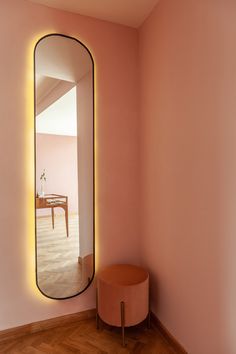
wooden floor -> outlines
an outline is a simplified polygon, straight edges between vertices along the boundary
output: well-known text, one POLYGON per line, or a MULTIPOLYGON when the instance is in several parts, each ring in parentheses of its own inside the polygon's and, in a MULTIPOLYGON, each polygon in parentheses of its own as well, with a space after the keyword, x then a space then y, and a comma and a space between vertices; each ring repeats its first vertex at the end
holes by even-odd
POLYGON ((105 325, 100 329, 96 331, 95 319, 90 319, 57 328, 25 336, 18 339, 0 344, 0 353, 3 354, 55 354, 70 354, 74 353, 83 354, 126 354, 130 353, 135 354, 177 354, 175 352, 156 329, 147 329, 145 324, 126 329, 126 347, 122 347, 121 342, 120 328, 112 328, 105 325))
POLYGON ((78 262, 79 250, 79 240, 78 219, 78 215, 69 215, 69 237, 66 236, 65 218, 64 215, 55 215, 55 227, 53 230, 52 225, 51 216, 47 217, 41 217, 37 218, 37 274, 38 284, 41 290, 47 295, 52 297, 61 298, 74 295, 81 291, 81 267, 78 262))

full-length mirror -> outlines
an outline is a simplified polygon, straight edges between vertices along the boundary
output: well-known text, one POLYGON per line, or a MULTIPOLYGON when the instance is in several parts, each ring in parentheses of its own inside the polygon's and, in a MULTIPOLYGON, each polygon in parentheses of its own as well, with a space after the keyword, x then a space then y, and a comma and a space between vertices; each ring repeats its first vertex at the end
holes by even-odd
POLYGON ((35 145, 35 214, 36 236, 36 272, 37 286, 43 294, 51 298, 63 299, 77 295, 86 289, 92 280, 94 273, 94 69, 93 60, 87 48, 76 39, 64 35, 52 34, 42 38, 35 47, 35 145))

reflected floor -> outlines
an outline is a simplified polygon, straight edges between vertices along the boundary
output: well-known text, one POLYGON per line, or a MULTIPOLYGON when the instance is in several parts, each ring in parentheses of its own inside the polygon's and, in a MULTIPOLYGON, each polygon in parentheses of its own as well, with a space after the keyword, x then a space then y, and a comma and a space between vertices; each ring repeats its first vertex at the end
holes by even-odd
POLYGON ((69 215, 69 237, 66 236, 65 218, 64 215, 55 215, 55 229, 52 228, 52 223, 51 216, 37 218, 37 266, 38 284, 41 290, 47 295, 51 297, 62 298, 74 295, 81 291, 82 279, 81 266, 78 261, 79 249, 78 215, 69 215))

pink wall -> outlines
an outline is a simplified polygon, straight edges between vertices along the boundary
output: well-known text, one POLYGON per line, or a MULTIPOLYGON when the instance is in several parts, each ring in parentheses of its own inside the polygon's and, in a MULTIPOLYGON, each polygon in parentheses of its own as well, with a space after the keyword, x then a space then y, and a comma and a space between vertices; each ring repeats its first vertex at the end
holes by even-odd
POLYGON ((236 312, 235 252, 236 244, 236 117, 236 2, 229 0, 177 0, 161 0, 154 11, 141 28, 140 35, 141 140, 142 222, 142 261, 151 271, 151 295, 152 309, 164 324, 191 354, 236 354, 235 324, 236 312))
MULTIPOLYGON (((64 136, 45 134, 37 134, 36 139, 36 190, 40 193, 40 175, 45 168, 46 174, 45 193, 48 194, 54 193, 68 196, 69 213, 78 213, 78 182, 77 159, 77 137, 69 136, 64 136)), ((51 212, 49 208, 46 214, 50 214, 51 212)), ((54 212, 59 213, 60 208, 54 212)))
POLYGON ((0 330, 31 322, 88 309, 95 307, 95 291, 94 286, 89 287, 83 294, 75 298, 63 301, 47 300, 36 290, 34 280, 28 281, 29 267, 34 269, 34 259, 33 248, 28 245, 33 242, 34 234, 28 234, 28 224, 33 222, 33 214, 30 208, 34 197, 33 184, 28 184, 27 176, 33 174, 33 164, 29 157, 33 149, 33 128, 29 114, 32 110, 32 70, 29 66, 33 61, 32 42, 40 36, 52 31, 74 36, 83 41, 92 50, 96 67, 96 206, 97 213, 96 236, 97 249, 96 254, 98 268, 110 263, 123 262, 138 263, 138 224, 137 220, 138 200, 137 192, 138 188, 137 174, 138 168, 137 147, 138 143, 137 110, 137 61, 138 39, 136 30, 102 21, 51 9, 22 0, 1 0, 0 21, 1 64, 0 69, 1 82, 0 93, 1 100, 0 109, 1 124, 0 135, 1 202, 0 219, 1 230, 0 247, 0 330), (25 253, 31 248, 32 254, 25 253))
POLYGON ((28 130, 27 115, 30 95, 26 89, 32 81, 32 71, 28 72, 30 43, 40 34, 53 31, 75 36, 89 46, 94 56, 96 67, 96 112, 97 252, 98 268, 110 263, 122 262, 139 263, 142 249, 142 263, 150 269, 152 309, 166 326, 191 354, 234 354, 236 350, 234 322, 236 315, 235 259, 234 255, 236 222, 235 213, 236 150, 235 101, 236 83, 235 2, 230 0, 162 0, 140 30, 140 77, 138 78, 138 40, 137 31, 129 28, 35 5, 23 0, 1 0, 0 42, 2 46, 0 74, 2 82, 0 112, 2 118, 0 136, 1 199, 0 278, 1 289, 0 296, 0 329, 95 307, 95 294, 93 285, 79 297, 64 301, 47 301, 32 290, 26 278, 29 265, 26 250, 29 239, 27 224, 32 215, 29 211, 27 195, 33 200, 33 189, 26 183, 28 171, 32 169, 26 149, 26 141, 33 141, 33 130, 28 130), (140 79, 140 127, 137 123, 138 111, 137 80, 140 79), (141 200, 139 200, 139 181, 142 186, 141 200), (141 234, 138 225, 141 218, 141 234))

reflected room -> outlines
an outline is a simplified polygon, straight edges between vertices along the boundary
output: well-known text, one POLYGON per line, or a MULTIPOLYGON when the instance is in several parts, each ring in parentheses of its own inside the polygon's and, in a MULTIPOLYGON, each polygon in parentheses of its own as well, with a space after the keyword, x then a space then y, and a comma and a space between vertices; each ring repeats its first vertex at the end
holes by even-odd
POLYGON ((78 41, 69 37, 58 35, 52 35, 42 38, 38 43, 35 50, 35 187, 36 197, 35 204, 36 226, 36 244, 37 284, 41 292, 46 296, 57 299, 62 299, 74 296, 86 289, 92 279, 94 271, 94 189, 93 170, 94 166, 93 137, 93 62, 87 49, 78 41))

